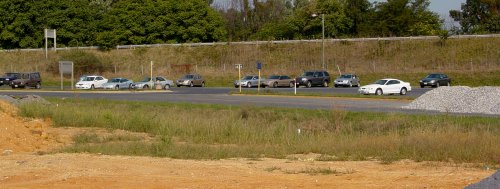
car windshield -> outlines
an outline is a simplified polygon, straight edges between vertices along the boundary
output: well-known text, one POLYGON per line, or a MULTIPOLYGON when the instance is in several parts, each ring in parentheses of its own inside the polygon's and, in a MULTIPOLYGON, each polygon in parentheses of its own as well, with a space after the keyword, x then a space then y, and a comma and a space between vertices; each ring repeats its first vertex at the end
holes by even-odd
POLYGON ((243 80, 252 80, 253 76, 246 76, 241 79, 243 80))
POLYGON ((111 79, 110 83, 119 83, 121 79, 122 78, 115 78, 111 79))
POLYGON ((352 78, 352 75, 348 75, 344 74, 345 75, 341 75, 340 78, 352 78))
POLYGON ((86 77, 82 80, 85 81, 94 81, 96 77, 86 77))
POLYGON ((148 82, 152 79, 150 77, 146 77, 140 82, 148 82))
POLYGON ((193 79, 194 75, 187 75, 183 76, 182 80, 183 79, 193 79))
POLYGON ((304 72, 302 76, 310 76, 308 77, 313 76, 314 72, 305 72, 305 74, 304 72))
POLYGON ((19 77, 20 74, 18 73, 6 73, 6 76, 9 77, 19 77))
POLYGON ((427 78, 438 78, 441 76, 438 74, 431 74, 426 77, 427 78))
POLYGON ((281 76, 277 76, 273 75, 274 76, 270 76, 269 79, 279 79, 280 77, 281 76))
POLYGON ((375 84, 384 85, 387 81, 388 80, 379 80, 374 83, 375 84))

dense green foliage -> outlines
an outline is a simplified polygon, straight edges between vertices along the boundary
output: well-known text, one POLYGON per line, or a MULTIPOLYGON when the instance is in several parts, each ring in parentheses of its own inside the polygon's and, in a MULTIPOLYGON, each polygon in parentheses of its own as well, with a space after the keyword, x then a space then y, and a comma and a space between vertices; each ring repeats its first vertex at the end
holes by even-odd
POLYGON ((40 0, 34 1, 12 0, 0 1, 0 49, 43 47, 43 28, 57 29, 57 46, 82 46, 97 45, 103 48, 107 48, 121 44, 147 44, 172 42, 176 43, 189 42, 210 42, 224 40, 226 36, 221 16, 203 0, 75 0, 71 1, 59 0, 40 0))
MULTIPOLYGON (((200 0, 74 0, 70 1, 58 0, 40 0, 34 1, 12 0, 2 0, 0 6, 0 49, 27 48, 39 48, 44 45, 43 28, 57 29, 57 46, 98 46, 103 49, 113 48, 117 45, 170 43, 230 41, 290 39, 307 39, 320 38, 322 34, 322 21, 324 16, 325 38, 401 36, 437 35, 442 34, 441 27, 443 22, 436 13, 429 11, 430 0, 393 0, 371 3, 367 0, 235 0, 228 1, 200 0)), ((462 24, 463 33, 499 32, 500 21, 498 0, 469 0, 462 7, 462 11, 450 11, 451 16, 462 24)))
POLYGON ((460 22, 461 26, 459 33, 496 33, 500 32, 500 0, 467 0, 465 4, 462 4, 461 11, 457 10, 450 10, 450 16, 456 21, 460 22))

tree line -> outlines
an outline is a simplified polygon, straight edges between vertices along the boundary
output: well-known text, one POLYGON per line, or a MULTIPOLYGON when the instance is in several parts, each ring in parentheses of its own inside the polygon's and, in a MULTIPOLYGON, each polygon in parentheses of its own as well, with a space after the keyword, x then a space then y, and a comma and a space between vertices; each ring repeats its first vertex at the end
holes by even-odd
MULTIPOLYGON (((235 0, 227 1, 201 0, 35 0, 1 0, 0 5, 0 49, 39 48, 43 46, 44 40, 43 32, 44 28, 57 29, 57 46, 98 46, 106 50, 117 45, 198 42, 298 39, 320 38, 322 34, 322 18, 324 18, 325 36, 329 38, 363 37, 438 35, 442 30, 443 22, 436 13, 429 11, 429 0, 393 0, 371 3, 367 0, 235 0)), ((500 19, 498 15, 499 0, 467 0, 460 10, 451 10, 450 15, 463 26, 453 31, 457 33, 473 33, 498 32, 500 19)))

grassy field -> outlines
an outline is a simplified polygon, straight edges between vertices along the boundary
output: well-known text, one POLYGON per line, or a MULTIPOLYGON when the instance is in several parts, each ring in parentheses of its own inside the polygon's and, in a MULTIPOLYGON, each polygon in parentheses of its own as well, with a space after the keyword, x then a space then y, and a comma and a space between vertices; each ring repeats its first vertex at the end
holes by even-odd
MULTIPOLYGON (((378 79, 388 77, 396 78, 411 82, 413 86, 417 86, 418 80, 432 72, 444 72, 453 78, 453 85, 482 86, 500 86, 500 36, 491 38, 449 39, 444 42, 437 40, 368 41, 364 42, 326 42, 325 47, 325 61, 326 69, 333 75, 337 75, 339 70, 344 73, 350 72, 358 74, 361 78, 363 84, 371 83, 378 79)), ((196 72, 201 74, 207 79, 207 86, 231 86, 233 80, 238 79, 238 74, 233 64, 243 64, 242 74, 257 74, 256 62, 260 60, 263 64, 262 75, 267 76, 273 74, 286 74, 292 76, 300 75, 304 70, 321 69, 321 43, 310 43, 304 42, 295 44, 275 44, 269 43, 253 45, 236 45, 232 44, 212 46, 189 47, 185 46, 129 49, 125 50, 113 50, 105 52, 89 50, 84 52, 84 59, 100 65, 99 70, 89 70, 84 74, 90 74, 101 72, 108 78, 117 76, 128 77, 136 81, 149 74, 150 62, 154 61, 154 75, 163 75, 170 79, 175 79, 188 72, 196 72)), ((58 85, 59 77, 56 71, 58 61, 82 53, 78 51, 66 51, 50 52, 47 60, 43 52, 15 52, 0 52, 0 72, 17 71, 41 71, 46 85, 58 85)), ((85 73, 80 72, 76 75, 85 73)))
POLYGON ((269 157, 284 158, 291 154, 314 153, 322 154, 320 159, 325 161, 348 160, 364 160, 376 158, 388 163, 399 159, 411 159, 417 161, 435 161, 477 163, 481 165, 500 166, 500 118, 445 115, 414 115, 391 113, 376 113, 275 108, 266 108, 247 106, 204 105, 177 103, 162 103, 113 101, 107 100, 59 99, 51 98, 52 105, 29 104, 21 107, 21 114, 28 117, 51 118, 57 127, 91 127, 149 133, 155 139, 149 142, 137 137, 124 135, 103 138, 91 133, 84 133, 75 137, 75 144, 62 150, 64 152, 86 152, 93 153, 167 157, 193 159, 215 159, 236 157, 255 158, 269 157))

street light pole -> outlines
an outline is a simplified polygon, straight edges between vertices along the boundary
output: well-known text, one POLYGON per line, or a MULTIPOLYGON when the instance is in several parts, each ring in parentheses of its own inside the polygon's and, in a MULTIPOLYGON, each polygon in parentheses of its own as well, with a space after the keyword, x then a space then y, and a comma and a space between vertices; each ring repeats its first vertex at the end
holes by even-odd
POLYGON ((325 36, 325 23, 324 14, 320 14, 322 15, 322 69, 325 69, 325 46, 324 42, 325 36))

